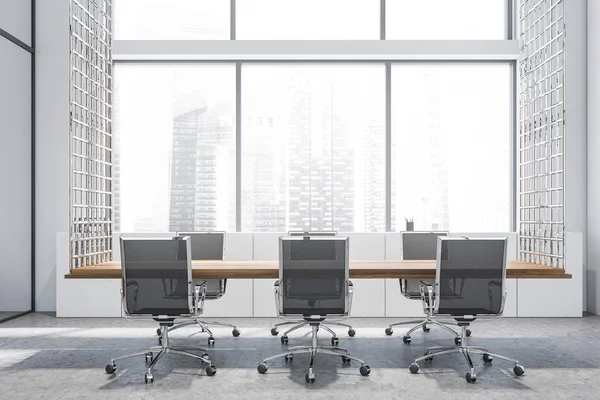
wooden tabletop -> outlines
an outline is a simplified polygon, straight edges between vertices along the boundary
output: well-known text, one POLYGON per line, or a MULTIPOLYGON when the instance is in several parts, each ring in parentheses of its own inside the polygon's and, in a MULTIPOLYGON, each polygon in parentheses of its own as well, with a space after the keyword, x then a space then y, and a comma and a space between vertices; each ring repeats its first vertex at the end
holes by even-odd
MULTIPOLYGON (((253 261, 193 261, 193 278, 202 279, 278 279, 279 270, 278 261, 253 261)), ((405 278, 435 278, 436 268, 436 262, 432 260, 417 261, 413 260, 388 260, 384 261, 350 261, 350 278, 359 279, 405 278)), ((518 261, 508 261, 507 266, 507 278, 532 279, 570 279, 571 275, 566 273, 562 268, 556 268, 518 261)), ((73 269, 65 278, 96 279, 118 279, 122 277, 120 260, 73 269)))

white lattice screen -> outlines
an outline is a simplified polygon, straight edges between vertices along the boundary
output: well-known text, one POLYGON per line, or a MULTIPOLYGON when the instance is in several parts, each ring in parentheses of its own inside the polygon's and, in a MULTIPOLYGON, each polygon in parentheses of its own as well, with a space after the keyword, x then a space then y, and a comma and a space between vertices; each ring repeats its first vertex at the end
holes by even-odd
POLYGON ((519 208, 520 258, 525 261, 557 267, 564 267, 564 136, 565 127, 564 80, 564 53, 565 37, 564 0, 522 0, 520 6, 521 58, 519 64, 520 71, 518 160, 519 164, 519 208))
POLYGON ((74 268, 112 260, 111 196, 112 138, 111 132, 112 76, 112 28, 111 24, 112 0, 71 0, 71 39, 70 46, 71 68, 70 119, 71 143, 71 268, 74 268))

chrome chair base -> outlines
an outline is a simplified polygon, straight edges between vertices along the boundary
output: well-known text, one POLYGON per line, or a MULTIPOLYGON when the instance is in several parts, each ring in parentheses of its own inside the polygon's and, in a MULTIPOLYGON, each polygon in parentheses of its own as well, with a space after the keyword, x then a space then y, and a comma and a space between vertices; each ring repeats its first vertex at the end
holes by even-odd
MULTIPOLYGON (((288 334, 298 329, 306 326, 310 324, 310 322, 303 320, 292 320, 275 324, 271 329, 271 333, 273 336, 277 336, 279 332, 277 328, 283 326, 293 324, 295 325, 283 333, 281 340, 282 344, 288 344, 288 334)), ((338 321, 329 321, 326 323, 321 323, 320 326, 321 327, 332 335, 331 341, 332 345, 336 345, 339 341, 336 333, 328 326, 332 325, 344 327, 348 328, 348 334, 350 337, 354 337, 356 333, 352 326, 338 321)))
POLYGON ((117 369, 116 361, 139 356, 145 356, 147 371, 144 377, 146 383, 150 383, 154 381, 152 370, 158 361, 163 356, 169 354, 173 354, 195 358, 207 365, 206 372, 207 376, 212 376, 216 374, 217 370, 216 366, 211 362, 205 349, 191 348, 173 347, 169 345, 169 338, 168 333, 170 329, 168 326, 161 326, 161 345, 152 347, 146 351, 126 355, 112 358, 105 368, 106 373, 110 374, 114 374, 117 369), (202 351, 202 355, 194 354, 188 350, 202 351))
POLYGON ((290 347, 287 352, 266 358, 258 365, 257 369, 260 374, 265 374, 268 369, 268 362, 275 359, 283 357, 286 362, 292 361, 295 354, 309 354, 310 356, 308 371, 305 375, 305 379, 307 383, 313 383, 315 380, 315 375, 313 369, 314 362, 317 354, 323 354, 341 357, 343 364, 349 363, 353 360, 361 364, 359 371, 363 376, 369 375, 371 371, 370 367, 362 360, 349 354, 346 349, 335 346, 320 346, 318 343, 318 331, 320 326, 329 331, 321 322, 304 321, 312 327, 312 345, 308 346, 298 346, 290 347))
POLYGON ((489 352, 488 349, 480 347, 467 345, 466 325, 461 325, 461 330, 460 343, 453 347, 434 347, 428 348, 423 357, 418 358, 410 365, 409 370, 412 374, 418 373, 419 369, 418 363, 422 361, 431 363, 436 356, 458 353, 463 354, 469 366, 469 370, 464 377, 468 383, 475 383, 477 378, 471 356, 471 354, 475 354, 482 355, 483 362, 486 364, 491 364, 494 358, 505 360, 514 364, 513 371, 517 377, 525 374, 525 368, 519 364, 517 360, 498 354, 489 352))
MULTIPOLYGON (((177 329, 188 326, 194 325, 198 326, 200 334, 205 332, 209 335, 208 338, 208 345, 210 346, 215 344, 215 339, 212 332, 209 327, 209 325, 214 325, 228 327, 232 327, 232 335, 236 337, 240 336, 241 332, 236 326, 232 324, 215 321, 208 321, 197 319, 187 321, 175 324, 167 330, 171 332, 177 329)), ((162 341, 163 341, 161 328, 158 328, 156 332, 157 333, 159 345, 161 345, 162 341)))
MULTIPOLYGON (((390 336, 394 333, 393 327, 397 326, 417 324, 410 328, 403 337, 403 342, 407 344, 412 342, 411 335, 415 330, 421 329, 426 333, 430 331, 430 326, 438 326, 455 335, 455 345, 460 341, 460 333, 449 326, 457 326, 457 322, 432 319, 430 315, 426 315, 426 320, 420 320, 404 321, 391 324, 385 330, 386 335, 390 336)), ((468 329, 466 331, 466 337, 470 337, 472 332, 468 329)))

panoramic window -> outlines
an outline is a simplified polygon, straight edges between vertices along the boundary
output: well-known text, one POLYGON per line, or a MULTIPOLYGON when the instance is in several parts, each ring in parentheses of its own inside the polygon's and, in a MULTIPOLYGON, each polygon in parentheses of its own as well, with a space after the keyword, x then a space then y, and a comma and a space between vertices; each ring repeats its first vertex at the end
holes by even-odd
POLYGON ((386 0, 386 39, 411 40, 502 40, 507 38, 507 13, 508 9, 507 0, 429 0, 425 1, 405 0, 386 0))
POLYGON ((242 231, 333 230, 346 232, 357 231, 385 231, 385 74, 383 65, 325 64, 256 64, 242 66, 242 231))
POLYGON ((119 64, 115 70, 114 145, 113 162, 114 230, 124 232, 145 232, 235 230, 235 65, 205 64, 119 64))
POLYGON ((230 40, 230 0, 209 1, 187 0, 114 0, 115 39, 120 40, 230 40))
POLYGON ((441 63, 431 64, 408 64, 392 65, 392 230, 405 230, 405 220, 414 219, 414 230, 449 230, 460 232, 509 231, 510 215, 511 159, 509 151, 511 126, 510 92, 511 80, 509 63, 490 64, 441 63))
POLYGON ((285 0, 236 0, 236 39, 285 40, 310 40, 369 39, 376 40, 380 38, 380 2, 376 0, 285 0))

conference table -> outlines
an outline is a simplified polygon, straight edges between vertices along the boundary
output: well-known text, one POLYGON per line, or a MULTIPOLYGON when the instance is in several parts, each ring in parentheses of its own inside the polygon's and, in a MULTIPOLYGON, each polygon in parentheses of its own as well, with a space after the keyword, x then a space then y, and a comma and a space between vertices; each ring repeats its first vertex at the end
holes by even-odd
MULTIPOLYGON (((226 260, 206 261, 192 261, 193 278, 198 279, 277 279, 279 274, 279 261, 264 261, 256 260, 238 261, 226 260)), ((382 260, 380 261, 350 261, 350 278, 356 279, 409 278, 430 279, 435 278, 436 272, 436 260, 382 260)), ((507 279, 571 279, 571 275, 566 273, 564 269, 519 261, 507 261, 507 279)), ((122 279, 121 261, 111 261, 72 269, 69 274, 64 276, 68 279, 122 279)))

